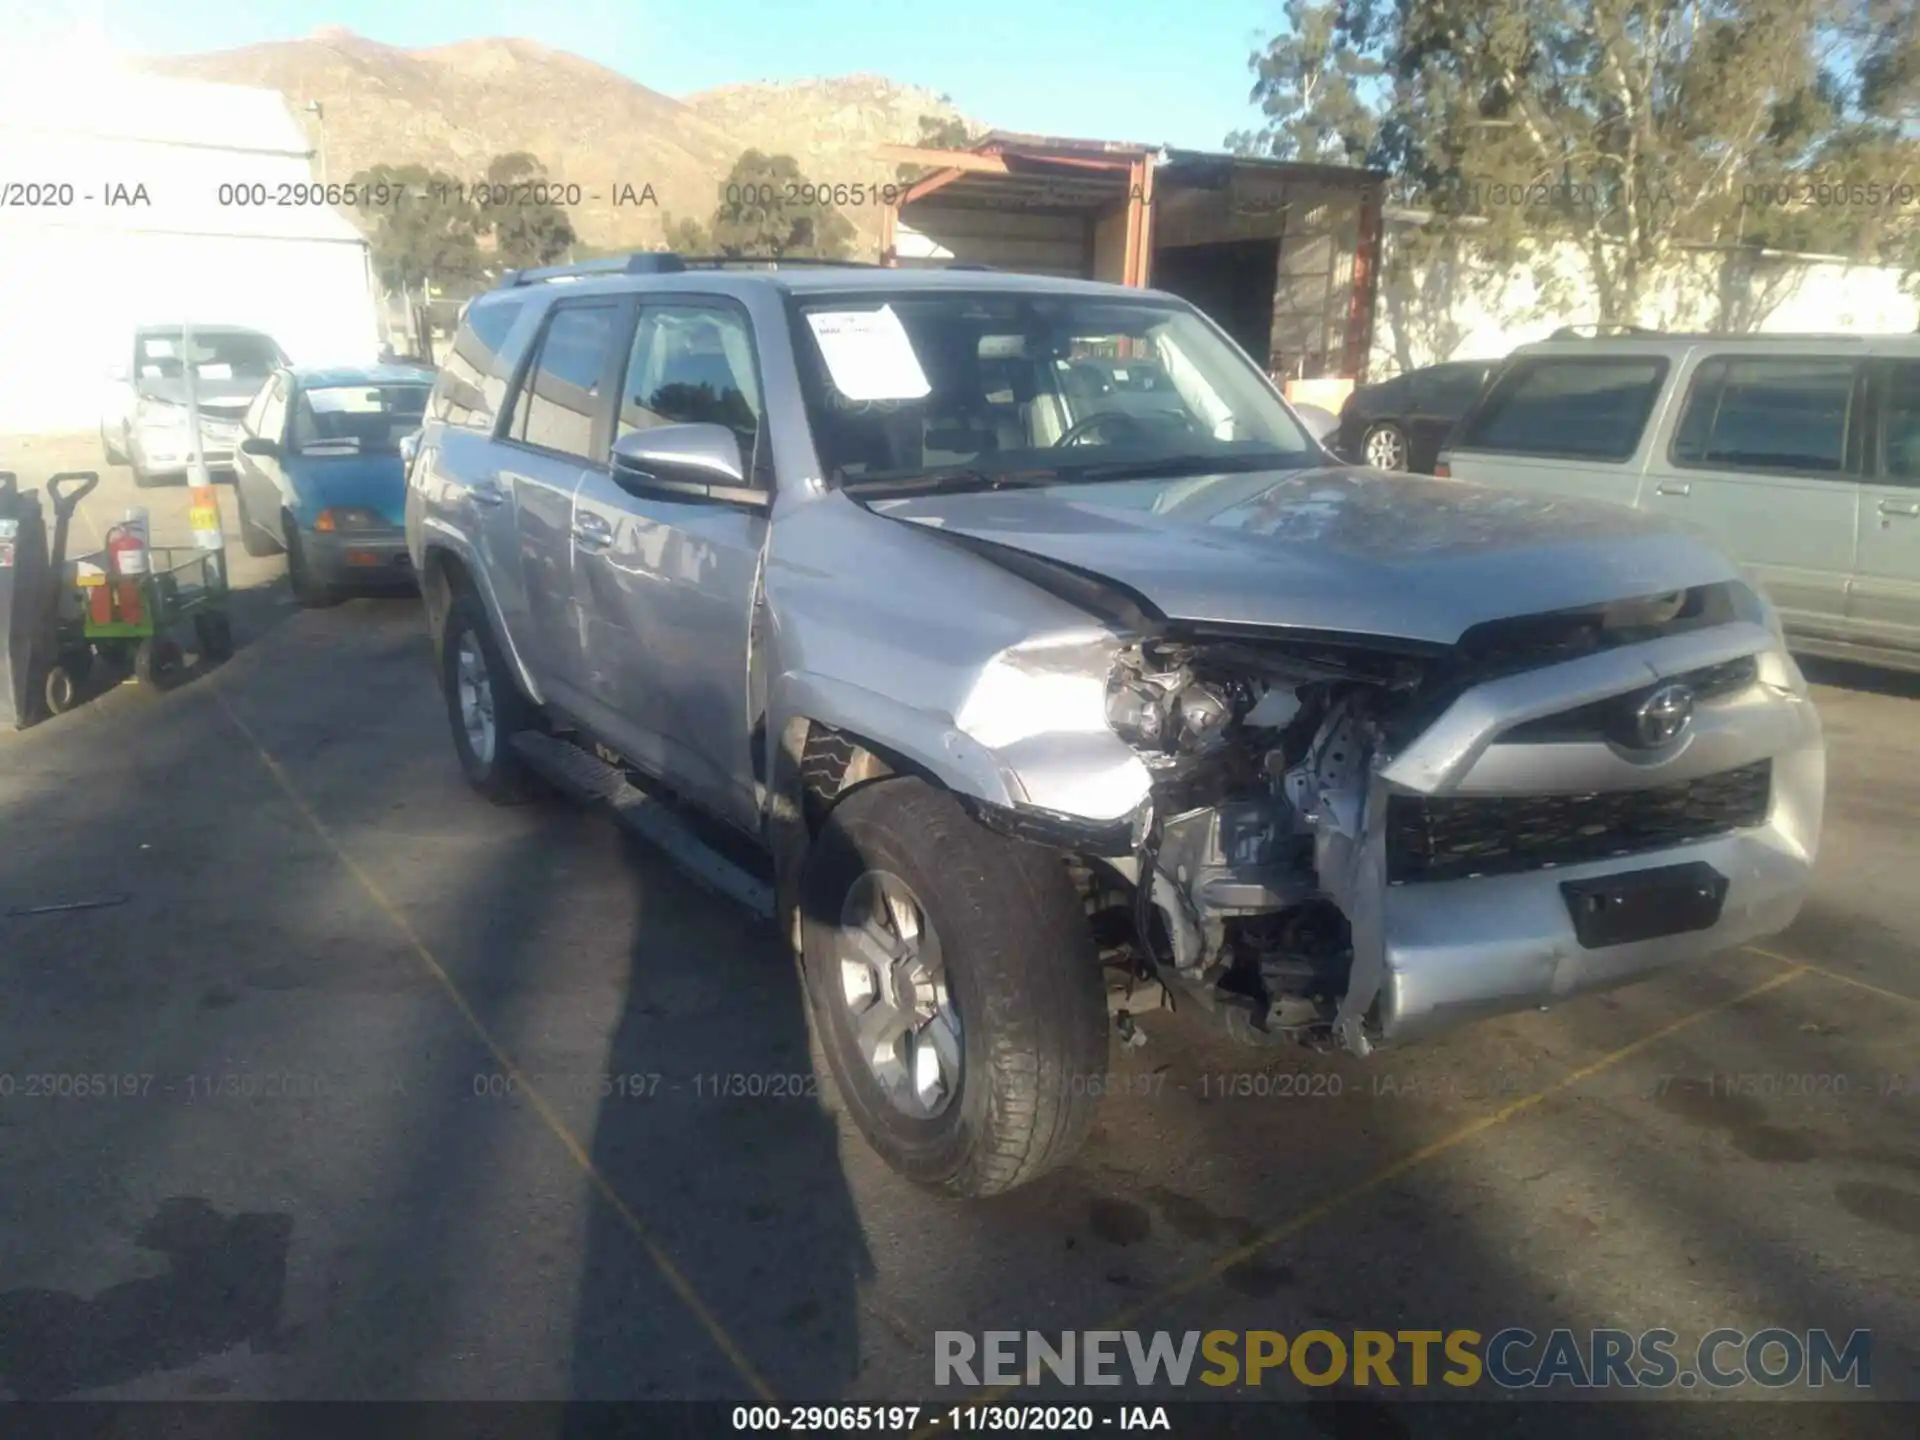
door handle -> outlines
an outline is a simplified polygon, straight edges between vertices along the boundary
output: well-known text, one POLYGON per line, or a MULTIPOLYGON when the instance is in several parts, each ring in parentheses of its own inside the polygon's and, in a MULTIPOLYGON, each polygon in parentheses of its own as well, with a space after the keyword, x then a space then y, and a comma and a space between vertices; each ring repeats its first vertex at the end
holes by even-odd
POLYGON ((489 477, 477 481, 469 487, 468 495, 477 504, 490 507, 504 503, 507 495, 495 477, 489 477))
POLYGON ((600 548, 610 545, 613 540, 613 529, 604 517, 592 511, 576 512, 571 532, 578 543, 591 548, 600 548))
POLYGON ((1883 498, 1878 505, 1879 513, 1886 516, 1920 517, 1920 501, 1897 501, 1883 498))
POLYGON ((1663 495, 1684 497, 1690 495, 1690 482, 1661 482, 1656 485, 1656 492, 1663 495))

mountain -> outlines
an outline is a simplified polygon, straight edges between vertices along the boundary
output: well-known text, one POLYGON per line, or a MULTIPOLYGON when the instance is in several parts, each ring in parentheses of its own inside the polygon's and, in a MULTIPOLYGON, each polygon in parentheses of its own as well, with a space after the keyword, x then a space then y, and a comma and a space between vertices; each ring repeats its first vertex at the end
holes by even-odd
MULTIPOLYGON (((550 180, 581 187, 582 203, 569 209, 575 230, 587 244, 603 247, 650 245, 661 236, 664 215, 708 220, 735 159, 746 148, 793 155, 810 180, 825 184, 866 184, 891 180, 894 168, 871 157, 876 144, 915 141, 921 116, 955 117, 954 107, 929 91, 869 74, 780 84, 741 84, 674 99, 583 58, 520 39, 490 38, 419 50, 401 50, 331 27, 299 40, 145 62, 155 73, 278 90, 324 150, 328 180, 339 183, 360 169, 380 163, 430 165, 463 180, 479 180, 493 156, 527 150, 544 161, 550 180), (657 204, 616 204, 624 186, 641 199, 650 185, 657 204), (320 119, 304 108, 315 100, 322 106, 320 119)), ((878 234, 878 213, 870 201, 843 210, 870 248, 878 234)))

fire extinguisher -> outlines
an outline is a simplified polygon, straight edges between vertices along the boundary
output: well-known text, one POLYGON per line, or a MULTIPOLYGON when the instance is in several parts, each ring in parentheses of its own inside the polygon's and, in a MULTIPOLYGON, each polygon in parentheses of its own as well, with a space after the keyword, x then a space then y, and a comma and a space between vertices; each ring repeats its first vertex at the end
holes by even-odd
POLYGON ((122 522, 109 529, 106 539, 109 583, 96 588, 92 599, 94 620, 103 624, 112 618, 111 609, 117 609, 121 623, 136 624, 142 619, 141 588, 150 566, 147 535, 147 518, 144 510, 130 509, 122 522))

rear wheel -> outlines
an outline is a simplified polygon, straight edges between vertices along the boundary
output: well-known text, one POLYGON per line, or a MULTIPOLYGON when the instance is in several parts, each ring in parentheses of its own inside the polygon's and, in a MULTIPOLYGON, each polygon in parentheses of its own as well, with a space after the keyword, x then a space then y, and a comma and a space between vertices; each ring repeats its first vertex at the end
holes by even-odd
POLYGON ((107 462, 111 465, 123 465, 129 462, 124 436, 118 439, 103 425, 100 434, 102 446, 107 462))
POLYGON ((283 532, 286 537, 287 568, 290 587, 297 602, 305 608, 325 608, 338 603, 341 598, 338 592, 314 576, 298 526, 289 514, 283 518, 283 532))
POLYGON ((1061 865, 1049 852, 994 836, 979 826, 951 795, 913 777, 871 783, 832 810, 801 878, 802 969, 818 1042, 840 1099, 871 1146, 897 1171, 927 1188, 963 1197, 987 1197, 1029 1182, 1073 1156, 1091 1124, 1107 1070, 1108 1018, 1098 959, 1084 916, 1061 865))
POLYGON ((1384 470, 1404 470, 1408 467, 1409 450, 1406 436, 1399 426, 1391 423, 1381 423, 1373 426, 1366 433, 1363 440, 1363 458, 1368 466, 1384 470))
POLYGON ((441 652, 442 684, 458 759, 471 787, 497 806, 523 803, 538 791, 534 777, 510 746, 511 735, 538 727, 539 712, 521 693, 494 638, 486 611, 477 597, 468 592, 457 597, 448 611, 441 652))
POLYGON ((142 639, 134 650, 132 667, 135 680, 142 688, 156 692, 164 690, 179 672, 183 658, 177 644, 164 635, 154 635, 142 639))

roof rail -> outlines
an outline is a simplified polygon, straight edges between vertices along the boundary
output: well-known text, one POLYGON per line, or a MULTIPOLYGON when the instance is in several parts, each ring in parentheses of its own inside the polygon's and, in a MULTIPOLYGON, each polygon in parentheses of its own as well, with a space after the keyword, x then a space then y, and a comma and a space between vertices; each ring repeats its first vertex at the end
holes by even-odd
POLYGON ((680 257, 687 267, 712 268, 769 266, 849 268, 868 269, 881 268, 875 262, 847 259, 803 257, 745 256, 688 256, 680 257))
POLYGON ((1655 336, 1667 333, 1657 329, 1625 324, 1578 324, 1559 327, 1548 338, 1556 339, 1599 338, 1605 335, 1614 334, 1645 336, 1655 336))
POLYGON ((588 278, 607 275, 679 273, 687 268, 686 262, 671 252, 638 251, 628 254, 559 265, 507 271, 502 274, 496 288, 507 288, 557 280, 588 278))

